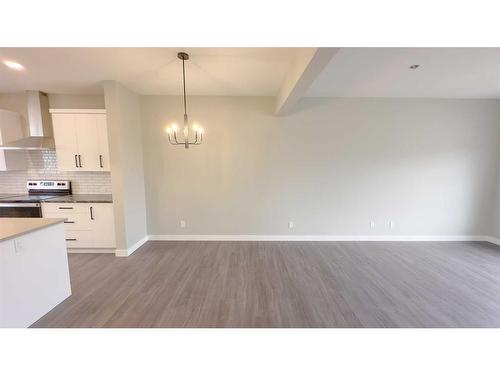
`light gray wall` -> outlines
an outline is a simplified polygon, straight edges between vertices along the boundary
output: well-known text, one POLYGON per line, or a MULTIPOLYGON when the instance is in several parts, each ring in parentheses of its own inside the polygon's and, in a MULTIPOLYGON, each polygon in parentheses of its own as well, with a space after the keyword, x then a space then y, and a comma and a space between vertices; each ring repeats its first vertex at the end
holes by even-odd
POLYGON ((182 121, 182 102, 180 97, 156 96, 141 96, 141 105, 148 228, 149 234, 372 235, 486 235, 491 226, 497 167, 497 154, 500 125, 500 102, 496 100, 383 99, 304 99, 294 114, 284 117, 272 116, 274 98, 190 97, 188 111, 194 121, 198 121, 207 129, 204 145, 187 150, 169 145, 164 130, 165 124, 182 121), (188 226, 183 230, 179 225, 179 220, 186 220, 188 226), (289 219, 296 223, 292 231, 287 226, 289 219), (394 220, 395 227, 390 230, 388 222, 394 220), (370 228, 370 220, 375 221, 375 229, 370 228))
POLYGON ((110 155, 112 175, 111 176, 114 207, 116 236, 118 249, 126 249, 147 235, 143 159, 141 125, 139 99, 137 95, 115 81, 106 81, 104 85, 110 155))
POLYGON ((23 93, 10 94, 0 93, 0 108, 16 112, 20 114, 25 118, 27 118, 27 99, 25 94, 23 93))
MULTIPOLYGON (((69 109, 69 108, 90 109, 105 109, 104 95, 81 95, 59 94, 49 94, 49 104, 50 108, 69 109)), ((7 93, 0 93, 0 108, 14 111, 20 113, 27 120, 27 98, 25 93, 15 93, 11 94, 7 93)))
POLYGON ((51 108, 56 108, 60 109, 64 108, 91 109, 105 109, 104 95, 78 95, 56 94, 49 94, 49 102, 51 108))

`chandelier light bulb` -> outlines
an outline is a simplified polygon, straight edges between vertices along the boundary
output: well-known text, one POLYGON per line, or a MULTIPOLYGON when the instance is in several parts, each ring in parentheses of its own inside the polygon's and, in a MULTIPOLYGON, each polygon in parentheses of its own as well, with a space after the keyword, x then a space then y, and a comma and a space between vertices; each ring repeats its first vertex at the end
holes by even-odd
POLYGON ((174 123, 171 128, 174 132, 177 132, 178 128, 178 125, 175 123, 174 123))

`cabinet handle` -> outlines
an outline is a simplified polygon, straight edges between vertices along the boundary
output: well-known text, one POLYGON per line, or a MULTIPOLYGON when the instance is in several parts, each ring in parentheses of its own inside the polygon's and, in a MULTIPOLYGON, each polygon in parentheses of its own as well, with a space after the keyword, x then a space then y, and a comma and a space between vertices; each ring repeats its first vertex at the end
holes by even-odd
POLYGON ((79 163, 79 167, 82 168, 81 157, 80 153, 78 156, 79 163))
POLYGON ((93 208, 94 207, 90 206, 90 212, 91 220, 94 220, 93 212, 93 208))
POLYGON ((58 209, 75 209, 72 207, 58 207, 58 209))
POLYGON ((64 223, 66 223, 71 224, 76 222, 73 221, 64 221, 64 223))
POLYGON ((102 155, 99 155, 100 167, 103 168, 102 155))
POLYGON ((66 241, 77 241, 77 239, 75 238, 67 238, 66 241))
POLYGON ((75 166, 78 168, 79 167, 78 162, 77 154, 74 155, 75 159, 75 166))

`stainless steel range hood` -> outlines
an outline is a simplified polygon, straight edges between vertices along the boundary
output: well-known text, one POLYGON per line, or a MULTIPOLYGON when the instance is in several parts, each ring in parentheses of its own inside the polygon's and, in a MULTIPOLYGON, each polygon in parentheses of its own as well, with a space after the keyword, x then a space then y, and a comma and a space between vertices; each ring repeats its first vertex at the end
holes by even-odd
POLYGON ((0 150, 51 150, 55 149, 55 143, 53 137, 51 118, 49 112, 48 94, 38 91, 27 91, 27 98, 29 130, 29 137, 10 142, 4 145, 0 145, 0 150))

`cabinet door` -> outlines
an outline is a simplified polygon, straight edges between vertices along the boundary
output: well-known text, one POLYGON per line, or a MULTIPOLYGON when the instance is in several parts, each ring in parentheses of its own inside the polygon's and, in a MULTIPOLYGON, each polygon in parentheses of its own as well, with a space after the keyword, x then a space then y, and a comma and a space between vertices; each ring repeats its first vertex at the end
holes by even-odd
POLYGON ((75 114, 75 123, 78 147, 79 163, 79 170, 84 171, 96 171, 100 170, 99 153, 99 148, 97 126, 98 114, 75 114))
POLYGON ((64 171, 75 171, 80 170, 77 163, 78 147, 75 120, 75 116, 72 114, 52 114, 52 119, 55 142, 58 167, 59 170, 64 171))
POLYGON ((91 215, 91 222, 93 238, 93 247, 100 248, 116 248, 114 223, 113 204, 111 203, 90 203, 91 215))
POLYGON ((97 114, 97 131, 99 143, 99 156, 100 160, 99 161, 100 170, 105 171, 110 171, 110 164, 109 151, 108 138, 106 118, 106 114, 97 114))
POLYGON ((42 205, 42 213, 44 218, 62 218, 66 219, 65 224, 66 242, 68 248, 116 248, 114 224, 113 203, 74 203, 68 204, 64 203, 50 203, 44 202, 42 205))

